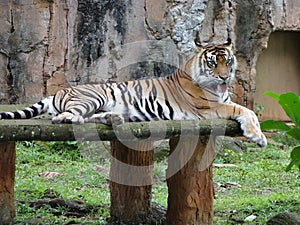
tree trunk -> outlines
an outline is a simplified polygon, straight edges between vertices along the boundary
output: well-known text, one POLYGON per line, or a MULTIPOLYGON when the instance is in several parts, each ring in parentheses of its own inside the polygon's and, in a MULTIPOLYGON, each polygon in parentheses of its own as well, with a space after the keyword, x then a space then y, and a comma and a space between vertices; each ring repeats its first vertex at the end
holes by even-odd
POLYGON ((111 205, 110 213, 111 215, 111 220, 113 224, 117 223, 124 224, 148 224, 151 219, 151 200, 153 164, 153 143, 145 141, 122 143, 118 141, 111 141, 111 158, 110 181, 111 205))
POLYGON ((185 136, 170 138, 170 153, 175 155, 178 157, 169 157, 169 162, 167 174, 169 178, 167 180, 169 195, 168 199, 167 222, 168 225, 208 225, 212 224, 213 218, 213 198, 214 194, 212 168, 212 163, 214 155, 214 150, 213 148, 215 140, 213 137, 205 136, 197 137, 185 136), (173 175, 174 171, 174 164, 180 165, 182 169, 173 175))
POLYGON ((13 219, 15 215, 14 192, 15 163, 16 156, 15 147, 15 142, 5 142, 1 143, 0 152, 0 210, 0 225, 13 225, 13 219))

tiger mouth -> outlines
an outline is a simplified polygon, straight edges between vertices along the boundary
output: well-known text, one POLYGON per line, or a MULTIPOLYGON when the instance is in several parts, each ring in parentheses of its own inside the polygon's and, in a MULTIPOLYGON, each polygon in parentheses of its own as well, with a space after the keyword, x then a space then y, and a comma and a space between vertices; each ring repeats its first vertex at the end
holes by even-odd
POLYGON ((228 88, 228 83, 224 82, 220 84, 218 84, 218 92, 223 93, 227 92, 228 88))

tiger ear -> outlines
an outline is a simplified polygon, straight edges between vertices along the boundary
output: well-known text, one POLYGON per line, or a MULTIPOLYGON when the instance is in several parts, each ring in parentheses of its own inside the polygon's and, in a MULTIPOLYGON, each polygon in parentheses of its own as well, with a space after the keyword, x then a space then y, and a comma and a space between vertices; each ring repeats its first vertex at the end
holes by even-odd
POLYGON ((197 36, 194 41, 195 45, 200 52, 205 46, 201 44, 200 38, 197 34, 197 36))
POLYGON ((201 39, 197 36, 194 41, 196 46, 198 47, 202 47, 200 40, 201 39))

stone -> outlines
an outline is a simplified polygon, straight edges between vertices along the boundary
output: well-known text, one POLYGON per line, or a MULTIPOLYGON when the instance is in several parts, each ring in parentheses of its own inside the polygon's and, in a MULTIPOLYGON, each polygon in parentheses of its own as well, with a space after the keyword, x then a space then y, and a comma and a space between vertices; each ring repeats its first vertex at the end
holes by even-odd
POLYGON ((266 224, 269 225, 299 225, 300 223, 300 216, 295 213, 285 212, 284 213, 280 213, 276 215, 269 220, 268 220, 266 224))

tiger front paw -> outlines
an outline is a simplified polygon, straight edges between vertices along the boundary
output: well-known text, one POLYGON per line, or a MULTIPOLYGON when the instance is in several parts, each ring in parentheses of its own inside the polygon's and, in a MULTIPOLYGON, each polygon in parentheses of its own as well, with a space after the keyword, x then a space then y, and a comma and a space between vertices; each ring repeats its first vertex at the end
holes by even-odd
POLYGON ((79 115, 75 115, 69 112, 64 112, 52 118, 52 123, 56 124, 65 123, 79 124, 83 124, 84 122, 84 121, 83 117, 79 115))
POLYGON ((116 113, 108 112, 103 112, 105 113, 101 113, 95 114, 88 118, 85 118, 85 122, 88 123, 96 123, 105 124, 109 126, 116 125, 120 125, 124 123, 124 119, 122 115, 116 113))
POLYGON ((245 115, 242 115, 238 118, 237 119, 240 124, 241 124, 241 128, 243 132, 243 135, 251 141, 255 142, 256 143, 261 147, 266 147, 267 145, 267 140, 265 136, 262 132, 260 128, 260 125, 257 117, 254 112, 253 112, 249 110, 245 115))

